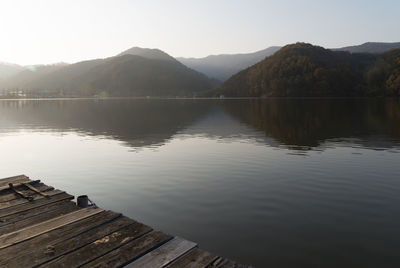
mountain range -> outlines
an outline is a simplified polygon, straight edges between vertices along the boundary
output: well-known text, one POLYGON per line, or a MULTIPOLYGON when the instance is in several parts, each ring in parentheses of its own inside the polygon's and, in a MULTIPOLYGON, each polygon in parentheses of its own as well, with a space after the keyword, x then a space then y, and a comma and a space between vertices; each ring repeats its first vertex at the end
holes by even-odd
MULTIPOLYGON (((159 49, 151 49, 135 47, 129 49, 109 58, 84 61, 73 64, 64 63, 49 65, 21 66, 14 64, 0 63, 0 92, 23 92, 31 96, 123 96, 158 96, 162 97, 179 96, 193 96, 207 92, 225 82, 214 94, 235 83, 237 89, 240 82, 238 75, 249 68, 259 68, 260 62, 268 60, 263 66, 268 69, 266 65, 270 64, 276 53, 280 52, 283 48, 274 46, 253 53, 213 55, 203 58, 174 58, 159 49)), ((339 54, 352 59, 350 65, 346 67, 353 68, 353 63, 359 60, 368 58, 371 62, 377 61, 377 56, 380 60, 370 71, 368 80, 374 80, 372 73, 378 76, 377 72, 388 72, 380 67, 379 62, 385 61, 376 55, 400 47, 400 43, 374 43, 370 42, 361 45, 328 50, 334 53, 345 51, 349 54, 339 54), (369 55, 361 56, 357 53, 369 53, 369 55)), ((353 69, 348 72, 358 76, 366 76, 366 72, 357 70, 361 73, 355 74, 353 69)), ((315 61, 324 56, 317 53, 315 61)), ((335 63, 336 57, 332 57, 331 65, 335 63)), ((256 77, 253 73, 252 78, 254 83, 256 77)), ((335 79, 329 84, 336 85, 335 79)), ((303 74, 299 69, 299 75, 303 74)), ((262 81, 266 82, 265 76, 262 81)))

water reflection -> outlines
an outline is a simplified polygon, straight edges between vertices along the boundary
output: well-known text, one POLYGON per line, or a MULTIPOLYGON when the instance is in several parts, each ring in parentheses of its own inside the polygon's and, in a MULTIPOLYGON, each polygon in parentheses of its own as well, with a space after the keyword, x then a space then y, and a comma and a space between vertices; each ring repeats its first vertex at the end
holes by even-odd
POLYGON ((111 137, 124 142, 133 148, 163 145, 175 135, 184 132, 191 135, 199 135, 226 140, 238 137, 274 146, 284 146, 293 150, 323 150, 331 142, 377 149, 386 149, 396 147, 400 144, 400 100, 390 99, 270 99, 268 100, 119 100, 74 100, 0 101, 0 132, 9 133, 20 129, 61 132, 71 131, 90 135, 111 137))
POLYGON ((327 140, 339 142, 351 142, 365 147, 382 148, 390 148, 399 144, 400 139, 400 100, 388 99, 380 99, 376 100, 368 99, 271 99, 269 100, 258 100, 221 102, 222 107, 228 113, 238 120, 264 132, 266 136, 271 137, 278 141, 281 145, 285 145, 292 149, 322 149, 327 140))
POLYGON ((162 145, 178 132, 196 121, 207 113, 209 104, 203 102, 199 103, 187 100, 173 102, 166 100, 103 100, 59 100, 55 101, 47 100, 40 100, 36 101, 0 101, 0 131, 4 133, 20 129, 59 132, 73 131, 86 135, 105 136, 120 140, 133 147, 152 146, 162 145))

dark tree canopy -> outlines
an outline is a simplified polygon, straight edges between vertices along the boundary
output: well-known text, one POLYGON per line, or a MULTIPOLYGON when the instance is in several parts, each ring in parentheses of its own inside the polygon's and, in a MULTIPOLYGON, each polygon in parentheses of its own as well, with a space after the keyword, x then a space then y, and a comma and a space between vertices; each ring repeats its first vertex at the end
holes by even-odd
POLYGON ((396 49, 380 55, 343 52, 330 50, 304 43, 298 43, 284 47, 272 56, 234 75, 219 88, 205 93, 209 96, 215 96, 222 95, 230 97, 337 97, 399 95, 400 91, 400 49, 396 49))

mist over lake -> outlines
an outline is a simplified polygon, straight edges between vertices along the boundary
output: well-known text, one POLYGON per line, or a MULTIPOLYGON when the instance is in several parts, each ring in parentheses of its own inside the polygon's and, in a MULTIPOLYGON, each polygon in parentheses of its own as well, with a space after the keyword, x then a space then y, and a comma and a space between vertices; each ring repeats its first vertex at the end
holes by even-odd
POLYGON ((100 207, 121 212, 130 217, 164 231, 198 242, 199 246, 216 253, 256 267, 379 267, 395 267, 400 261, 398 254, 400 216, 400 101, 393 99, 279 99, 257 100, 157 99, 127 99, 77 100, 6 100, 0 101, 0 178, 24 173, 35 179, 45 179, 48 183, 75 195, 86 194, 100 207))

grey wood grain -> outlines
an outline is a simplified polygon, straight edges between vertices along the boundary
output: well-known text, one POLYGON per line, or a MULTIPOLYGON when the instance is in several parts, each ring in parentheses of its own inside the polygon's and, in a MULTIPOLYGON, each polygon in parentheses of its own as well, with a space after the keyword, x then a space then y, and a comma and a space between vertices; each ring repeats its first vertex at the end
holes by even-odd
POLYGON ((81 245, 79 241, 87 236, 92 237, 94 233, 98 233, 104 226, 121 218, 121 214, 110 211, 105 211, 100 213, 73 223, 61 227, 33 238, 0 250, 0 267, 30 267, 48 260, 50 260, 57 256, 58 252, 63 253, 62 247, 58 251, 58 245, 67 245, 65 241, 71 241, 73 247, 78 247, 81 245))
POLYGON ((196 243, 189 241, 179 237, 176 237, 164 244, 158 248, 148 253, 142 257, 125 266, 131 268, 153 268, 164 267, 166 266, 190 250, 197 246, 196 243))
POLYGON ((239 264, 231 260, 222 257, 218 257, 213 263, 206 267, 209 268, 252 268, 252 266, 245 265, 239 264))
MULTIPOLYGON (((14 188, 15 187, 19 187, 25 184, 31 184, 38 183, 41 181, 39 180, 29 180, 21 179, 21 182, 19 182, 13 183, 14 188)), ((0 193, 2 193, 4 191, 9 191, 10 189, 10 187, 8 183, 6 186, 1 186, 0 189, 0 193)))
POLYGON ((22 211, 18 213, 3 217, 0 217, 0 227, 6 225, 19 221, 27 219, 31 217, 37 216, 43 213, 46 213, 50 211, 57 210, 59 206, 63 206, 67 204, 74 206, 76 206, 77 205, 73 202, 69 200, 63 200, 56 202, 47 204, 43 206, 29 209, 29 210, 22 211))
POLYGON ((14 222, 8 224, 0 225, 0 235, 1 235, 25 228, 26 227, 34 225, 54 218, 80 209, 78 206, 77 206, 72 202, 67 202, 69 203, 65 203, 61 206, 58 206, 58 208, 53 210, 48 211, 43 213, 40 213, 31 217, 14 222))
MULTIPOLYGON (((17 199, 16 199, 0 203, 0 211, 5 208, 12 207, 14 206, 32 202, 24 198, 19 198, 17 199)), ((46 193, 50 196, 53 196, 59 194, 64 192, 60 190, 53 190, 46 193)), ((45 198, 47 197, 45 197, 40 195, 36 195, 34 196, 33 197, 33 201, 35 200, 39 200, 45 198)))
POLYGON ((48 194, 41 190, 36 188, 37 187, 33 187, 30 183, 22 183, 23 185, 24 186, 28 188, 32 191, 38 194, 46 197, 47 195, 48 197, 48 194))
POLYGON ((187 253, 176 260, 166 267, 169 268, 183 268, 181 267, 190 268, 204 268, 211 264, 212 262, 218 258, 218 256, 212 253, 203 250, 198 248, 194 248, 187 253))
MULTIPOLYGON (((95 259, 145 234, 151 231, 151 228, 140 223, 136 222, 117 231, 102 237, 88 244, 83 247, 62 256, 51 262, 45 264, 40 267, 50 267, 54 268, 61 267, 78 267, 95 259)), ((66 246, 60 245, 64 248, 66 246)))
MULTIPOLYGON (((21 197, 19 196, 14 192, 10 190, 5 190, 1 192, 0 193, 0 203, 10 201, 16 199, 21 199, 21 197)), ((32 185, 38 190, 42 192, 49 191, 55 189, 51 186, 48 186, 42 183, 36 183, 32 185)), ((17 187, 16 188, 21 192, 26 195, 31 195, 33 196, 38 194, 23 185, 25 184, 22 184, 17 187)), ((29 185, 31 184, 26 184, 29 185)))
POLYGON ((86 268, 91 267, 108 267, 106 268, 120 267, 131 261, 136 259, 150 251, 158 247, 164 243, 172 238, 171 236, 161 232, 157 231, 153 231, 122 246, 108 253, 97 259, 82 266, 86 268))
POLYGON ((70 200, 74 198, 74 197, 70 195, 63 192, 55 195, 50 198, 46 198, 42 197, 38 199, 31 202, 28 202, 9 207, 1 209, 0 210, 0 218, 15 214, 35 208, 44 206, 53 203, 63 200, 70 200))
MULTIPOLYGON (((82 252, 81 248, 94 242, 100 240, 109 235, 127 226, 135 224, 139 231, 140 228, 138 223, 126 217, 120 217, 98 227, 64 241, 54 243, 51 241, 43 248, 31 250, 28 257, 25 255, 21 255, 8 263, 9 266, 14 263, 18 265, 29 266, 29 265, 38 266, 43 265, 48 266, 55 262, 56 264, 58 259, 69 260, 69 267, 74 263, 85 263, 85 252, 82 252), (54 262, 50 261, 54 260, 54 262)), ((151 229, 151 228, 143 225, 143 229, 145 228, 151 229)), ((97 255, 95 251, 93 255, 97 255)), ((94 258, 89 256, 89 259, 94 258)), ((61 264, 60 265, 65 267, 65 265, 61 264)))
POLYGON ((14 183, 28 182, 30 181, 29 177, 28 177, 24 175, 20 175, 16 176, 5 178, 0 179, 0 190, 4 187, 8 188, 8 184, 11 183, 16 184, 14 183))
POLYGON ((45 233, 63 226, 96 214, 101 212, 104 210, 97 208, 94 209, 90 208, 84 208, 86 209, 81 209, 46 221, 41 223, 18 230, 11 233, 8 233, 0 236, 0 249, 5 248, 12 245, 32 238, 41 234, 45 233))

